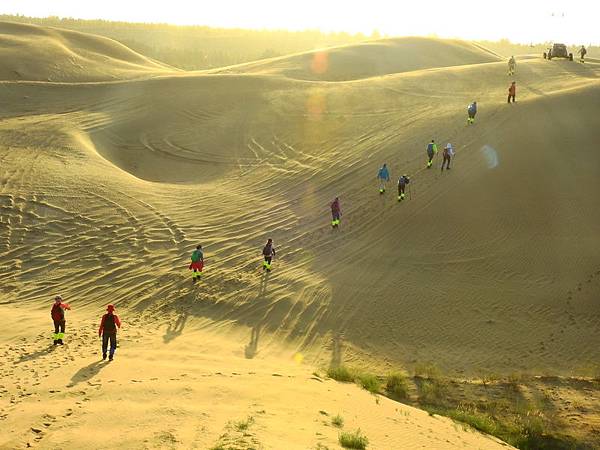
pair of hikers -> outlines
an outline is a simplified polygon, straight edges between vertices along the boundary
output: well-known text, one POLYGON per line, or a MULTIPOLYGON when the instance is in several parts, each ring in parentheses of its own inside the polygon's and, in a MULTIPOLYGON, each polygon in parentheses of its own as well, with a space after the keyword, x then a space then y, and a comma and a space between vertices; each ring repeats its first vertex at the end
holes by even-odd
MULTIPOLYGON (((441 168, 441 171, 443 171, 445 166, 449 171, 451 159, 454 155, 454 151, 451 143, 448 143, 443 151, 443 160, 441 168)), ((427 146, 427 155, 428 159, 426 168, 431 168, 433 164, 433 157, 437 154, 438 150, 437 146, 433 138, 427 146)))
MULTIPOLYGON (((115 306, 110 303, 107 307, 107 313, 102 316, 98 333, 102 340, 102 359, 105 360, 107 356, 107 350, 109 350, 109 361, 112 361, 117 347, 117 329, 121 327, 121 323, 119 318, 115 313, 115 306), (108 347, 110 342, 110 350, 108 347)), ((64 303, 61 295, 56 295, 51 310, 51 316, 54 326, 54 345, 63 345, 65 333, 66 323, 65 310, 71 310, 69 303, 64 303)))
MULTIPOLYGON (((193 252, 191 256, 191 262, 188 266, 189 270, 193 270, 192 275, 192 280, 194 284, 201 278, 204 265, 204 258, 202 248, 203 247, 199 244, 193 252)), ((271 271, 272 258, 276 254, 272 239, 269 238, 263 249, 263 254, 264 258, 263 265, 263 270, 271 271)), ((338 202, 338 212, 339 210, 339 200, 338 202)), ((337 222, 339 225, 339 216, 337 222)))

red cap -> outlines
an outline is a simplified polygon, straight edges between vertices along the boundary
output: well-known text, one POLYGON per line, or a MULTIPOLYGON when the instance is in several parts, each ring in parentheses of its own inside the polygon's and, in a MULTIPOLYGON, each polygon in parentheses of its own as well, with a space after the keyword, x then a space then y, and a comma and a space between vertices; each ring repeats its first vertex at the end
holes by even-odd
POLYGON ((107 304, 107 311, 111 312, 115 310, 115 306, 113 304, 109 304, 108 306, 107 304))

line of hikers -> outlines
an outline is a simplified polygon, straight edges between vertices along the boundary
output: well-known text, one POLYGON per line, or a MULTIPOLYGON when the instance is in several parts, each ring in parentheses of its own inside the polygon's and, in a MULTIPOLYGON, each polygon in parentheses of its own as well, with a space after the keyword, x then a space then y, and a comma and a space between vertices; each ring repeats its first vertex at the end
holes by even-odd
MULTIPOLYGON (((121 323, 119 318, 115 313, 115 307, 112 303, 107 306, 107 313, 102 316, 98 332, 98 336, 102 338, 102 359, 106 360, 108 350, 108 359, 112 362, 117 346, 117 329, 121 327, 121 323)), ((63 296, 57 295, 54 299, 54 303, 51 309, 51 316, 54 326, 54 345, 64 345, 66 322, 65 310, 71 310, 71 306, 67 303, 63 303, 63 296)))

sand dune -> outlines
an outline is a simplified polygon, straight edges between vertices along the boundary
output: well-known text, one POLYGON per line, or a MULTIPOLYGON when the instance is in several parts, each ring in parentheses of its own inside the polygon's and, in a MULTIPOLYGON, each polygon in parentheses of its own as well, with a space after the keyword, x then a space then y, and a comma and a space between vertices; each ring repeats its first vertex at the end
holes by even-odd
POLYGON ((442 67, 496 62, 501 59, 498 55, 480 46, 457 40, 442 40, 434 38, 407 37, 374 41, 356 45, 348 45, 275 58, 215 70, 214 73, 245 73, 278 74, 292 79, 322 81, 346 81, 386 75, 396 73, 442 67))
POLYGON ((142 56, 116 41, 104 37, 54 28, 7 22, 0 22, 0 80, 70 82, 108 81, 118 79, 139 78, 166 72, 175 72, 178 70, 142 56))
MULTIPOLYGON (((595 193, 600 191, 599 157, 592 147, 599 137, 600 67, 594 63, 524 59, 519 62, 517 104, 506 105, 506 63, 470 44, 423 39, 396 40, 331 50, 327 72, 307 66, 316 53, 228 68, 221 73, 168 74, 166 68, 117 47, 94 47, 97 38, 26 26, 41 35, 50 50, 66 35, 75 54, 90 46, 106 52, 106 65, 99 56, 79 71, 55 71, 39 56, 13 59, 13 64, 32 64, 25 79, 75 81, 61 84, 18 81, 3 74, 0 120, 0 295, 3 317, 12 314, 14 304, 31 326, 21 334, 1 335, 24 358, 38 354, 35 370, 49 372, 56 363, 44 352, 48 299, 59 291, 73 304, 74 348, 65 349, 60 383, 45 380, 39 389, 52 389, 82 378, 92 392, 84 402, 75 387, 63 388, 60 396, 28 390, 24 397, 47 400, 53 409, 42 413, 57 418, 81 405, 77 430, 93 430, 92 416, 112 408, 107 398, 122 398, 124 418, 142 398, 159 411, 165 398, 244 398, 243 416, 278 407, 276 417, 257 423, 256 438, 268 448, 278 448, 290 435, 299 449, 314 444, 306 432, 279 429, 291 412, 284 405, 289 386, 269 372, 277 365, 299 380, 304 412, 317 396, 328 411, 348 396, 358 403, 342 407, 372 439, 373 448, 431 447, 441 435, 449 436, 448 449, 464 438, 466 447, 494 448, 494 442, 410 410, 409 418, 420 417, 418 424, 389 419, 396 405, 383 400, 376 415, 373 398, 344 386, 310 380, 311 366, 348 363, 383 372, 391 368, 410 370, 417 362, 432 361, 447 372, 468 375, 481 371, 576 375, 600 359, 598 310, 600 214, 595 193), (94 320, 108 301, 115 303, 140 335, 125 347, 119 365, 104 369, 95 363, 94 320), (398 205, 393 184, 384 196, 378 194, 374 175, 382 162, 389 162, 394 180, 401 172, 413 175, 409 200, 398 205), (458 151, 450 173, 424 169, 426 142, 452 142, 458 151), (200 241, 206 251, 206 273, 201 285, 193 287, 187 271, 189 252, 200 241), (279 251, 270 276, 260 271, 260 247, 272 236, 279 251), (328 203, 339 194, 344 216, 339 230, 330 230, 328 203), (239 391, 228 381, 201 384, 199 376, 215 380, 219 373, 249 373, 239 391), (258 407, 252 394, 271 384, 283 400, 258 407), (393 423, 404 429, 433 427, 427 438, 404 439, 393 423), (465 108, 475 98, 481 107, 475 125, 466 126, 465 108), (162 384, 169 375, 169 366, 199 379, 162 384), (304 355, 300 368, 289 362, 294 354, 304 355), (79 82, 114 78, 123 81, 85 84, 79 82), (133 375, 142 366, 149 376, 133 375), (121 396, 108 381, 117 380, 121 396)), ((216 443, 229 421, 244 419, 222 405, 206 424, 191 423, 201 411, 186 400, 179 413, 186 422, 184 435, 155 426, 150 446, 187 445, 203 426, 209 443, 216 443)), ((22 406, 2 403, 5 422, 26 431, 33 402, 22 406)), ((19 39, 43 52, 40 41, 19 30, 1 35, 0 52, 15 52, 8 43, 19 39)), ((63 439, 44 429, 48 447, 68 442, 89 446, 72 432, 63 439)), ((28 384, 31 376, 7 359, 1 371, 28 384)), ((318 408, 299 419, 314 437, 318 408)), ((7 446, 27 441, 23 433, 0 441, 7 446)), ((139 443, 139 434, 125 421, 127 439, 139 443)), ((327 428, 323 442, 333 443, 338 434, 327 428)))

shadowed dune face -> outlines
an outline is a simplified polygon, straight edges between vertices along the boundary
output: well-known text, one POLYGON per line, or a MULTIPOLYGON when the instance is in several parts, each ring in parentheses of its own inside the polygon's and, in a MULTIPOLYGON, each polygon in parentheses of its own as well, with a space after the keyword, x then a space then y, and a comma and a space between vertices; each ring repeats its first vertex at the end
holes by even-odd
POLYGON ((256 62, 219 70, 219 72, 276 74, 293 79, 319 81, 348 81, 405 72, 434 68, 496 62, 502 60, 499 56, 481 47, 461 41, 414 37, 367 42, 363 44, 338 47, 256 62))
POLYGON ((302 351, 312 362, 331 359, 328 343, 332 334, 350 357, 368 356, 379 367, 383 360, 408 367, 417 360, 435 360, 438 365, 454 371, 534 369, 570 372, 600 358, 597 347, 573 353, 579 342, 597 342, 599 321, 593 300, 597 292, 599 218, 596 200, 599 160, 589 143, 598 142, 598 65, 526 60, 519 62, 517 104, 506 106, 506 64, 470 45, 429 40, 407 40, 421 59, 419 67, 406 65, 411 58, 391 58, 406 42, 399 40, 331 50, 342 58, 325 72, 353 82, 306 82, 284 76, 288 73, 306 73, 307 54, 227 69, 238 74, 195 74, 98 84, 2 83, 1 90, 7 100, 0 125, 2 240, 0 244, 2 295, 14 300, 44 299, 49 285, 92 305, 108 296, 157 321, 176 312, 183 317, 165 338, 169 343, 199 324, 218 333, 247 328, 248 338, 239 348, 250 359, 284 344, 302 351), (402 172, 413 176, 409 201, 397 204, 393 184, 384 197, 377 194, 374 176, 383 161, 389 164, 394 182, 402 172), (424 169, 426 143, 434 137, 440 146, 451 141, 458 152, 450 173, 424 169), (189 252, 201 240, 208 256, 203 288, 193 290, 186 269, 189 252), (273 237, 279 250, 274 272, 266 280, 260 273, 260 249, 267 237, 273 237), (329 202, 339 194, 344 216, 338 230, 329 229, 329 202), (467 127, 465 107, 474 98, 481 104, 475 125, 467 127), (367 75, 365 57, 382 62, 367 75), (454 67, 431 68, 440 60, 454 67))
POLYGON ((23 24, 0 22, 0 80, 70 82, 80 82, 103 81, 145 77, 162 73, 175 72, 176 70, 138 54, 127 47, 111 39, 77 32, 23 24))

